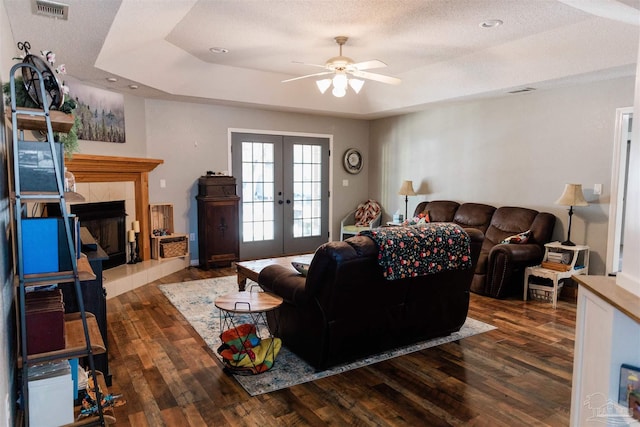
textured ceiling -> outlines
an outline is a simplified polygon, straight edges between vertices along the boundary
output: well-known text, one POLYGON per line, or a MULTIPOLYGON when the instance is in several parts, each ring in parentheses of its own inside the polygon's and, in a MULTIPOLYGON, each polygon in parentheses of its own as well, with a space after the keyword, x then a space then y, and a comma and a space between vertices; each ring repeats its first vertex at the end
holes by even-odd
POLYGON ((68 22, 34 15, 29 0, 4 0, 15 41, 29 40, 34 50, 53 49, 60 61, 64 61, 71 76, 85 82, 122 91, 132 82, 141 86, 134 94, 150 97, 367 118, 381 117, 419 109, 426 104, 470 97, 493 96, 524 87, 545 88, 584 81, 634 75, 640 28, 640 0, 245 0, 59 0, 70 5, 68 22), (402 85, 392 86, 368 80, 359 96, 350 91, 343 99, 319 93, 312 78, 281 84, 282 80, 322 70, 293 61, 320 65, 339 53, 334 37, 340 34, 350 37, 342 53, 358 62, 377 58, 389 66, 371 71, 402 78, 402 85), (480 22, 499 18, 505 24, 493 29, 480 28, 480 22), (229 48, 228 54, 211 54, 210 47, 229 48), (118 83, 106 83, 108 75, 119 77, 118 83))

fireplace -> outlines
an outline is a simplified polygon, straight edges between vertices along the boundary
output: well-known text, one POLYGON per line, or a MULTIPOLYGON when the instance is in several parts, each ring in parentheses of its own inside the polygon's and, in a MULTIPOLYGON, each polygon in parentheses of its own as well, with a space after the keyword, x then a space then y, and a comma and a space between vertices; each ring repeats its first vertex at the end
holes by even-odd
POLYGON ((126 243, 125 220, 126 216, 125 207, 125 201, 118 201, 78 204, 71 205, 71 212, 78 217, 81 227, 86 227, 98 243, 107 254, 110 259, 103 261, 103 268, 107 269, 126 263, 126 243))

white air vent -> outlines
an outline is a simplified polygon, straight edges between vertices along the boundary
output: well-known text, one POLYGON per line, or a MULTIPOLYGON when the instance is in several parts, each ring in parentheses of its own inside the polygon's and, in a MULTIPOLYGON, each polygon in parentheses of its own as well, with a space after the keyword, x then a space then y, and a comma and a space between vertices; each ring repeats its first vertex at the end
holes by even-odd
POLYGON ((69 6, 65 4, 49 0, 32 0, 33 12, 34 14, 57 18, 58 19, 68 20, 69 6))
POLYGON ((516 94, 526 92, 533 91, 537 90, 535 88, 527 87, 525 88, 519 89, 512 91, 507 92, 510 94, 516 94))

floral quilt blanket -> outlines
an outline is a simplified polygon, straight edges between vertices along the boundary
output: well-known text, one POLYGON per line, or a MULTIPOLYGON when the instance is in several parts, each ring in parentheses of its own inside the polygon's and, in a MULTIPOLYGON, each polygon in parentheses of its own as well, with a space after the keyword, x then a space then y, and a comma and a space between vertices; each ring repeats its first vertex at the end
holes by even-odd
POLYGON ((417 226, 399 227, 386 227, 363 231, 359 234, 371 238, 379 248, 378 263, 384 270, 384 275, 387 280, 393 280, 436 273, 441 271, 471 268, 470 239, 468 235, 460 226, 450 223, 428 223, 417 226))

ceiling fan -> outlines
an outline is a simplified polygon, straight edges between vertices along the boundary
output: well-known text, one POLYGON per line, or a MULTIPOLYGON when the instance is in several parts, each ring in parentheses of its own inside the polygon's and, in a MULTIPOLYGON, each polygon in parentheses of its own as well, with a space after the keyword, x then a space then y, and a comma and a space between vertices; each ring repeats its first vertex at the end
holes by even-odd
POLYGON ((316 77, 334 74, 333 78, 329 78, 321 79, 316 81, 319 90, 323 93, 333 84, 333 95, 337 97, 345 96, 348 85, 358 94, 364 83, 364 79, 372 80, 384 83, 397 85, 401 83, 401 80, 397 78, 370 72, 364 71, 369 69, 387 67, 385 63, 379 60, 372 60, 356 63, 350 58, 342 55, 342 48, 349 38, 345 36, 339 36, 334 39, 340 47, 339 55, 328 59, 324 65, 303 63, 295 61, 293 62, 325 69, 325 71, 284 80, 282 82, 284 83, 312 77, 316 77))

